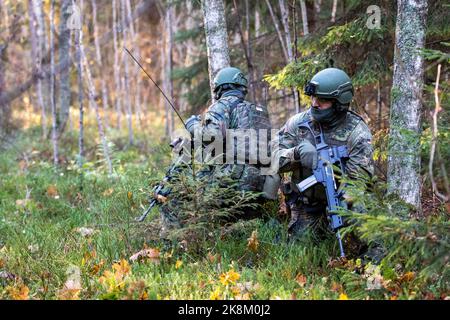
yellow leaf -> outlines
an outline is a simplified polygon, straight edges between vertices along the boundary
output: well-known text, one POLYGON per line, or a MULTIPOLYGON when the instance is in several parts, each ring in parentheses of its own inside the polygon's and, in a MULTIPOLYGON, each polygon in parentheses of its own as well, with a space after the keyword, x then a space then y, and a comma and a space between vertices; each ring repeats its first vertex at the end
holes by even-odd
POLYGON ((348 296, 344 293, 341 293, 339 296, 338 300, 349 300, 348 296))
POLYGON ((104 197, 105 196, 110 196, 114 191, 114 189, 112 188, 110 188, 106 190, 103 192, 104 197))
POLYGON ((227 286, 230 284, 234 284, 240 277, 240 275, 233 270, 235 269, 232 269, 227 272, 220 275, 220 281, 223 285, 227 286))
POLYGON ((401 282, 408 282, 412 281, 415 277, 415 273, 413 272, 407 272, 401 276, 399 280, 401 282))
POLYGON ((184 263, 180 260, 177 260, 175 266, 176 269, 179 269, 183 264, 184 263))
POLYGON ((210 295, 210 300, 218 300, 222 299, 221 292, 219 287, 217 287, 210 295))
POLYGON ((124 259, 123 259, 118 263, 114 263, 112 267, 116 272, 118 274, 126 275, 127 274, 130 272, 131 268, 127 261, 124 259))
POLYGON ((127 192, 127 198, 130 200, 132 200, 133 195, 132 192, 128 191, 130 192, 127 192))
POLYGON ((246 240, 248 240, 247 247, 247 248, 251 250, 251 251, 256 253, 258 249, 259 245, 257 230, 256 230, 252 232, 251 237, 246 240))
POLYGON ((47 191, 47 195, 51 197, 56 197, 58 196, 58 192, 56 186, 52 185, 50 185, 49 187, 48 185, 47 191))
POLYGON ((306 284, 307 280, 307 279, 304 275, 300 274, 299 273, 296 277, 296 282, 302 287, 306 284))
POLYGON ((26 285, 22 284, 17 288, 15 287, 8 287, 6 288, 9 295, 13 300, 28 300, 29 298, 29 289, 26 285))

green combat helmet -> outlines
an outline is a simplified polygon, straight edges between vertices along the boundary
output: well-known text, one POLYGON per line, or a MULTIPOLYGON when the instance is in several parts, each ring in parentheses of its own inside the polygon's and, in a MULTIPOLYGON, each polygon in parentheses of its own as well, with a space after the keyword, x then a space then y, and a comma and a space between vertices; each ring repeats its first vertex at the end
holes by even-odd
POLYGON ((335 68, 327 68, 317 73, 305 87, 305 94, 309 96, 315 96, 319 98, 330 99, 336 99, 340 105, 349 105, 353 97, 354 92, 352 83, 350 77, 342 70, 335 68))
POLYGON ((214 92, 216 92, 219 88, 221 86, 225 84, 232 84, 240 86, 247 88, 248 82, 245 76, 238 68, 231 67, 228 67, 221 69, 217 74, 214 79, 214 92))

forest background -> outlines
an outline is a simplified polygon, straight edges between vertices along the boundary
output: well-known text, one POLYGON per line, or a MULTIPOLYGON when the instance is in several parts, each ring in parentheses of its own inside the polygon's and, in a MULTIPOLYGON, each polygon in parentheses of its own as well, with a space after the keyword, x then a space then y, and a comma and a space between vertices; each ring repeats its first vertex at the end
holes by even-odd
MULTIPOLYGON (((395 1, 313 0, 218 1, 49 0, 5 1, 0 6, 0 297, 16 299, 324 299, 448 299, 449 205, 449 89, 448 72, 450 33, 448 4, 437 0, 395 1), (205 225, 193 237, 180 239, 180 250, 166 252, 157 238, 159 225, 156 209, 143 224, 133 220, 146 207, 151 186, 161 178, 170 162, 169 140, 181 123, 159 91, 122 48, 129 48, 185 117, 203 112, 212 103, 210 81, 219 67, 229 64, 240 68, 249 76, 248 100, 268 106, 274 128, 280 128, 291 115, 308 108, 309 101, 301 89, 318 70, 332 66, 344 69, 351 77, 356 90, 352 109, 361 115, 372 130, 376 171, 375 187, 371 194, 355 187, 355 195, 368 209, 367 215, 349 215, 358 222, 353 227, 368 241, 381 241, 390 252, 380 265, 367 264, 354 257, 343 263, 336 263, 337 250, 334 238, 315 246, 311 241, 294 246, 284 241, 287 218, 283 208, 265 208, 270 219, 258 219, 210 229, 205 225), (222 36, 226 41, 213 42, 213 36, 222 36)), ((185 208, 194 215, 216 210, 213 197, 202 194, 201 187, 187 178, 183 192, 196 195, 197 208, 185 208)))

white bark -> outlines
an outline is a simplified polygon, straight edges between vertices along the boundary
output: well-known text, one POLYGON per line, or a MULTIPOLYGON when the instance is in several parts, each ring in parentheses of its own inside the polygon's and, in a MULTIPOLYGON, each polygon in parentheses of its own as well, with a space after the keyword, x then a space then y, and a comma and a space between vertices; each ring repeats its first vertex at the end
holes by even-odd
POLYGON ((100 137, 103 149, 104 158, 107 165, 109 174, 112 174, 113 170, 106 136, 103 125, 103 121, 99 111, 98 105, 95 99, 96 95, 96 90, 93 81, 88 60, 87 60, 84 48, 83 42, 80 42, 80 51, 82 62, 84 65, 86 75, 86 79, 88 87, 88 96, 90 105, 94 109, 97 121, 99 135, 100 137))
MULTIPOLYGON (((32 46, 33 66, 36 70, 41 70, 41 64, 42 58, 45 48, 45 44, 43 36, 42 23, 42 3, 40 0, 29 0, 30 31, 31 37, 32 46)), ((37 101, 41 111, 41 116, 42 136, 44 139, 47 135, 47 118, 46 109, 43 96, 42 80, 38 79, 36 83, 36 91, 37 101)))
MULTIPOLYGON (((284 0, 279 0, 279 3, 281 15, 282 19, 281 19, 285 34, 286 47, 287 51, 288 58, 288 62, 291 63, 294 61, 294 58, 291 38, 290 29, 289 31, 288 11, 284 0)), ((297 89, 294 87, 292 88, 294 99, 294 109, 297 114, 299 111, 299 98, 297 89)))
POLYGON ((398 4, 394 61, 393 83, 391 94, 390 131, 388 167, 388 192, 397 194, 405 201, 413 205, 419 212, 421 209, 421 179, 420 170, 421 166, 420 147, 422 100, 424 65, 424 60, 419 51, 425 44, 427 9, 427 0, 399 0, 398 4))
MULTIPOLYGON (((67 63, 70 58, 70 40, 71 30, 67 26, 68 19, 71 15, 69 8, 71 4, 71 0, 64 0, 61 2, 60 13, 59 40, 59 63, 67 63)), ((70 68, 66 68, 60 72, 59 102, 60 108, 59 116, 57 125, 58 135, 61 135, 64 130, 69 117, 70 107, 70 75, 69 77, 70 68)))
MULTIPOLYGON (((102 106, 105 113, 108 109, 108 93, 105 78, 105 74, 103 71, 103 62, 102 57, 99 40, 99 36, 97 18, 97 5, 96 0, 91 0, 92 8, 94 38, 95 49, 96 55, 96 61, 99 68, 99 75, 101 84, 102 96, 102 106)), ((107 121, 105 116, 105 126, 108 127, 107 121)))
MULTIPOLYGON (((123 78, 125 101, 127 116, 129 142, 131 146, 134 142, 134 138, 132 122, 132 112, 130 96, 130 89, 129 66, 129 58, 124 50, 121 50, 122 54, 122 61, 124 69, 123 78)), ((125 1, 123 0, 121 2, 121 10, 123 41, 125 47, 129 38, 129 32, 125 25, 127 25, 126 20, 126 8, 125 1)))
POLYGON ((208 60, 209 74, 212 101, 214 98, 214 87, 213 80, 217 73, 223 68, 230 66, 230 61, 228 44, 227 27, 224 12, 225 12, 223 0, 202 0, 202 5, 204 20, 204 24, 206 39, 208 60))
POLYGON ((289 61, 289 57, 288 54, 283 38, 279 25, 278 20, 278 18, 276 17, 271 4, 270 4, 269 0, 265 0, 268 8, 274 25, 278 36, 279 40, 285 59, 286 63, 290 62, 289 61))
POLYGON ((335 22, 337 7, 337 0, 333 0, 333 3, 331 15, 331 22, 335 23, 333 22, 335 22))
POLYGON ((118 40, 117 31, 118 27, 117 18, 117 7, 116 0, 112 0, 112 7, 113 15, 112 19, 113 29, 113 39, 114 61, 114 66, 113 71, 114 73, 115 91, 114 95, 115 99, 116 112, 117 116, 117 127, 120 131, 121 129, 122 108, 121 101, 121 95, 120 74, 119 55, 118 40))
POLYGON ((57 116, 55 98, 55 67, 54 32, 55 27, 54 22, 54 0, 51 0, 50 5, 50 63, 51 67, 50 88, 50 98, 52 117, 52 133, 53 155, 53 160, 55 165, 58 165, 58 155, 59 151, 58 148, 57 125, 57 116))
POLYGON ((306 36, 309 34, 309 29, 308 25, 307 12, 306 5, 304 0, 301 0, 300 2, 302 19, 303 31, 303 35, 306 36))
MULTIPOLYGON (((79 137, 78 141, 79 149, 79 162, 80 166, 82 165, 84 156, 84 104, 83 73, 81 53, 81 49, 80 51, 82 40, 82 29, 78 29, 80 30, 75 30, 75 52, 76 52, 75 56, 77 73, 78 87, 78 92, 79 114, 79 137)), ((83 6, 83 0, 81 0, 79 5, 81 13, 83 6)), ((82 17, 79 18, 82 19, 82 17)))

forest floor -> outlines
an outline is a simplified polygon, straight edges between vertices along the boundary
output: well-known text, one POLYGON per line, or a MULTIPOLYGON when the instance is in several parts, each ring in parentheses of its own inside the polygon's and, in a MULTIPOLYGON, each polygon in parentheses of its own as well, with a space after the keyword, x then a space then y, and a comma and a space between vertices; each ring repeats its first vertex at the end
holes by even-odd
POLYGON ((87 160, 81 169, 76 165, 77 133, 71 130, 60 140, 61 165, 56 170, 52 163, 52 147, 49 139, 40 140, 40 127, 33 127, 16 133, 2 144, 0 159, 0 298, 7 299, 423 299, 440 299, 448 297, 448 293, 428 285, 425 291, 416 278, 414 270, 399 270, 387 280, 379 266, 370 264, 363 265, 358 259, 342 264, 332 263, 338 254, 335 237, 317 244, 309 240, 290 244, 286 240, 287 221, 274 223, 275 219, 238 222, 231 231, 209 243, 199 252, 167 251, 158 240, 158 213, 155 209, 143 224, 135 221, 147 204, 147 194, 153 182, 163 177, 164 167, 170 163, 169 149, 158 137, 160 132, 137 134, 135 146, 126 145, 126 134, 109 133, 114 144, 113 161, 115 172, 113 177, 109 177, 95 141, 99 139, 95 130, 86 130, 87 160))

